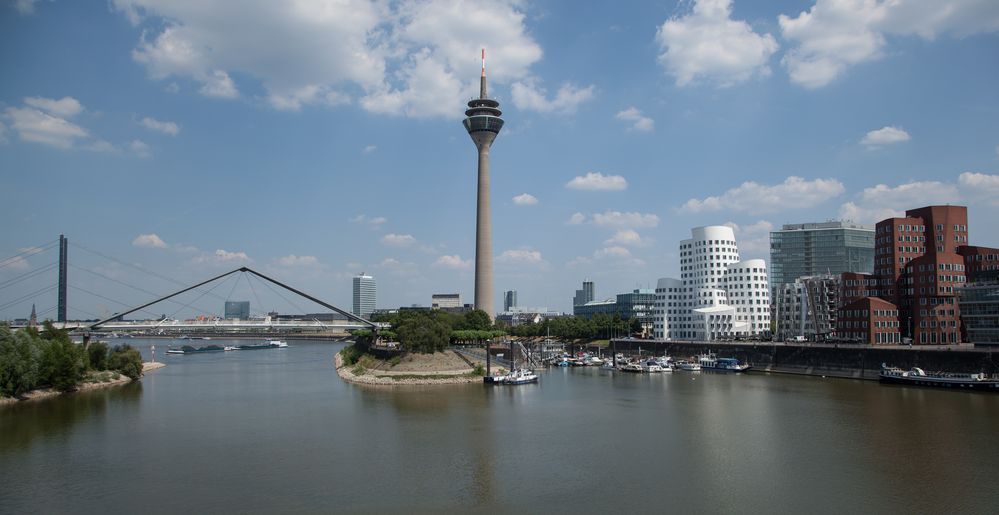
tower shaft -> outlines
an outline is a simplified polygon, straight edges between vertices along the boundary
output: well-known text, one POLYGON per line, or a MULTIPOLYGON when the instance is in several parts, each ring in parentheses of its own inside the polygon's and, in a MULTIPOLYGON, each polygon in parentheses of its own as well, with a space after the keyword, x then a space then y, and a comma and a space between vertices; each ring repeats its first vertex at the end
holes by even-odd
POLYGON ((474 303, 476 308, 484 311, 492 318, 494 313, 493 296, 493 263, 490 195, 490 167, 489 160, 490 142, 478 145, 477 223, 476 230, 475 283, 474 303))
POLYGON ((67 303, 68 269, 68 239, 60 234, 59 243, 59 268, 58 286, 57 319, 58 322, 67 322, 67 303))

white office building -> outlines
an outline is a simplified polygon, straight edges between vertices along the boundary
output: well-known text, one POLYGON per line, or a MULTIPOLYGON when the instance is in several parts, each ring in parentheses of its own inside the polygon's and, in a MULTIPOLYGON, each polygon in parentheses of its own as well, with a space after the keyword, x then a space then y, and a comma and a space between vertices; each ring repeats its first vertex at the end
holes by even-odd
POLYGON ((680 242, 679 251, 681 265, 680 279, 670 278, 659 279, 656 290, 656 308, 653 334, 656 339, 708 341, 738 337, 750 337, 770 334, 770 303, 766 262, 761 259, 741 260, 732 228, 725 226, 709 226, 691 229, 692 238, 680 242))
POLYGON ((368 319, 374 311, 376 303, 376 284, 373 277, 363 273, 353 278, 353 294, 352 313, 357 316, 368 319))

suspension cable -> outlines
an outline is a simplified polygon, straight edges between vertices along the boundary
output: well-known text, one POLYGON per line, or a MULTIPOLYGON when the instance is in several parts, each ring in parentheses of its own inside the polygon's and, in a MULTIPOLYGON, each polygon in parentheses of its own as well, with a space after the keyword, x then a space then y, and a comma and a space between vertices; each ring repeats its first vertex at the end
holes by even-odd
POLYGON ((229 278, 224 279, 226 280, 221 281, 217 284, 208 290, 202 293, 196 298, 189 303, 186 304, 177 310, 168 317, 172 319, 174 316, 182 310, 187 308, 217 288, 229 280, 229 278))
POLYGON ((267 282, 261 281, 268 289, 280 297, 286 302, 295 308, 299 310, 302 315, 306 314, 304 310, 293 302, 292 302, 279 292, 277 291, 269 284, 267 282))
POLYGON ((0 306, 0 311, 4 310, 21 302, 27 300, 32 299, 36 297, 47 293, 57 288, 57 285, 52 285, 25 295, 19 298, 8 302, 0 306))
POLYGON ((51 249, 58 244, 58 240, 54 240, 41 245, 42 246, 29 247, 23 250, 18 254, 11 256, 0 261, 0 268, 12 265, 19 262, 24 256, 39 254, 51 249))
POLYGON ((3 289, 35 276, 42 274, 56 268, 57 263, 52 263, 42 268, 29 271, 25 273, 0 283, 0 289, 3 289))
MULTIPOLYGON (((96 293, 74 285, 70 285, 70 288, 77 290, 116 304, 127 307, 131 307, 129 305, 102 295, 96 293)), ((156 314, 148 310, 143 309, 138 311, 144 312, 151 315, 155 317, 156 314)))
MULTIPOLYGON (((97 276, 109 281, 111 281, 136 290, 153 296, 154 297, 160 297, 163 295, 124 282, 98 272, 74 265, 70 264, 71 267, 97 276)), ((180 302, 173 299, 165 299, 176 304, 181 304, 180 302)))
MULTIPOLYGON (((261 310, 263 310, 263 305, 252 284, 254 282, 250 279, 253 279, 253 277, 247 276, 247 282, 256 301, 258 306, 261 306, 261 310)), ((262 315, 266 316, 267 311, 261 311, 262 315)))

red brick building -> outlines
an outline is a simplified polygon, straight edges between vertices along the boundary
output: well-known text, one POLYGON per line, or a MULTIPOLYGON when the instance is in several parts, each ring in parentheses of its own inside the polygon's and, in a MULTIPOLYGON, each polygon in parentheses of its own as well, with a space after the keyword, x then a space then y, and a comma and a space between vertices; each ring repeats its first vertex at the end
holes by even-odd
POLYGON ((872 344, 901 344, 899 313, 897 307, 892 303, 876 297, 864 297, 849 303, 839 309, 837 321, 837 335, 843 339, 872 344))

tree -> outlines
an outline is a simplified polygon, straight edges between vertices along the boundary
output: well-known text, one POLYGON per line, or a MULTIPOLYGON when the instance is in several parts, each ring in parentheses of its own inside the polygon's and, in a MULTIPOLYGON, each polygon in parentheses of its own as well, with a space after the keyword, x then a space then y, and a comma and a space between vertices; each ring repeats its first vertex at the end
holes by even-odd
POLYGON ((430 353, 444 350, 448 347, 451 330, 450 326, 442 321, 432 316, 423 317, 408 317, 396 330, 404 349, 413 352, 430 353))
POLYGON ((484 310, 476 309, 469 312, 464 315, 463 325, 460 329, 479 330, 490 330, 492 327, 492 322, 488 314, 484 310))
POLYGON ((35 388, 39 382, 40 355, 38 343, 39 338, 37 332, 32 330, 25 330, 13 332, 4 324, 0 329, 0 394, 17 397, 35 388))
POLYGON ((143 368, 141 355, 138 350, 126 344, 115 346, 108 359, 108 366, 109 368, 120 372, 134 381, 140 378, 142 374, 143 368))
POLYGON ((89 367, 94 370, 100 371, 107 370, 108 366, 108 360, 109 346, 104 342, 98 341, 90 344, 87 349, 87 355, 89 359, 89 367))
POLYGON ((46 322, 41 337, 43 341, 41 348, 41 358, 39 384, 50 384, 55 389, 64 392, 74 390, 83 377, 86 366, 86 356, 82 346, 75 344, 70 340, 67 332, 55 329, 50 322, 46 322))

